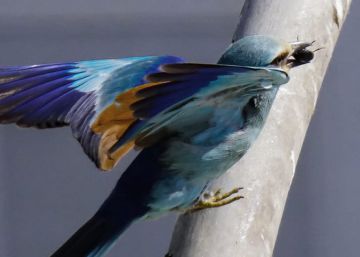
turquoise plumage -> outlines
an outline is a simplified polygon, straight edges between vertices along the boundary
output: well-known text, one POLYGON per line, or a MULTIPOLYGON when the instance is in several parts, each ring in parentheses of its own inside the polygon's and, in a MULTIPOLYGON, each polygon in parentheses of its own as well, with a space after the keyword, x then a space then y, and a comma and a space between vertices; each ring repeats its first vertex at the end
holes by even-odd
POLYGON ((19 67, 8 67, 0 69, 0 123, 17 123, 26 127, 49 128, 69 125, 85 151, 100 169, 110 170, 130 152, 135 152, 137 156, 123 174, 111 194, 93 217, 59 249, 51 256, 56 257, 70 256, 89 257, 103 256, 120 235, 136 220, 159 216, 173 210, 186 211, 225 204, 239 198, 229 198, 219 202, 203 204, 199 198, 209 182, 221 175, 244 155, 260 132, 280 85, 289 81, 288 69, 310 62, 314 53, 306 48, 312 44, 302 42, 288 43, 270 37, 260 36, 250 36, 233 43, 224 53, 217 64, 202 64, 186 63, 180 58, 171 56, 135 57, 112 60, 101 60, 56 64, 19 67))

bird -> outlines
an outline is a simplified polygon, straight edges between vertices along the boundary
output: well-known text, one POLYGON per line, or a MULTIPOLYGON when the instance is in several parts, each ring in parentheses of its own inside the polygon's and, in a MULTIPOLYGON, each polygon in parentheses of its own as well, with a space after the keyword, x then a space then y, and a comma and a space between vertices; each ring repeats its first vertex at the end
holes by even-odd
POLYGON ((106 254, 130 225, 137 221, 157 217, 172 211, 189 212, 226 205, 241 198, 238 194, 240 187, 226 193, 219 191, 205 198, 208 184, 223 174, 245 154, 261 131, 280 86, 289 82, 289 70, 312 61, 315 52, 308 49, 313 43, 298 41, 290 43, 270 36, 254 35, 244 37, 232 43, 225 51, 216 64, 189 63, 177 56, 148 56, 24 66, 0 67, 0 124, 14 123, 19 126, 43 129, 70 126, 74 137, 78 140, 84 151, 100 170, 109 171, 126 158, 133 158, 108 197, 93 216, 51 256, 56 257, 100 257, 106 254))

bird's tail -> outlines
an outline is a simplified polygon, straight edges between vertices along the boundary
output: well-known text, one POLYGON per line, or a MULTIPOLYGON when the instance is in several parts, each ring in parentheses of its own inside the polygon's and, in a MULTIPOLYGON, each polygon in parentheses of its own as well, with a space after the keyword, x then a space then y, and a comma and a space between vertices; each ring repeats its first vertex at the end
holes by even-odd
POLYGON ((135 221, 139 219, 142 215, 131 215, 130 213, 117 216, 117 215, 110 218, 105 215, 98 213, 86 223, 62 246, 50 257, 99 257, 104 255, 113 245, 118 237, 135 221))

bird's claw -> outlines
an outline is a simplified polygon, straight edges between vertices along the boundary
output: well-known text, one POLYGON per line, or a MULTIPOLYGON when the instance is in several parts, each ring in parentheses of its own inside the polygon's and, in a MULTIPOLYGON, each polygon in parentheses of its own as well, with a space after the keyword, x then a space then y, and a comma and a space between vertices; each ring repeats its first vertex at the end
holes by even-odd
POLYGON ((232 196, 237 193, 244 188, 240 187, 239 188, 235 188, 229 192, 221 193, 221 189, 220 189, 216 191, 212 194, 205 194, 203 199, 198 200, 195 205, 194 205, 189 209, 187 211, 188 213, 192 213, 200 210, 219 207, 229 204, 240 199, 245 197, 240 195, 232 196))

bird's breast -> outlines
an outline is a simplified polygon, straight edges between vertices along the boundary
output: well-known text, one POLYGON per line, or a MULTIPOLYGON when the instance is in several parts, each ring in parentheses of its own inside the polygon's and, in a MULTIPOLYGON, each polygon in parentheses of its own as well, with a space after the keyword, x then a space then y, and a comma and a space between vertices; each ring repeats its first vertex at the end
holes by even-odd
POLYGON ((171 209, 180 206, 191 205, 199 196, 209 182, 224 173, 244 155, 258 135, 263 125, 265 117, 270 107, 260 108, 263 100, 270 101, 264 96, 258 97, 254 103, 253 96, 232 96, 234 97, 225 96, 196 103, 190 108, 183 110, 176 120, 177 122, 166 128, 175 135, 162 144, 167 145, 159 158, 164 171, 162 177, 153 188, 153 209, 171 209))

